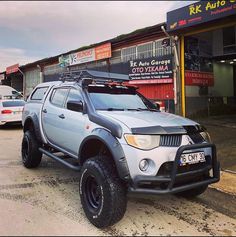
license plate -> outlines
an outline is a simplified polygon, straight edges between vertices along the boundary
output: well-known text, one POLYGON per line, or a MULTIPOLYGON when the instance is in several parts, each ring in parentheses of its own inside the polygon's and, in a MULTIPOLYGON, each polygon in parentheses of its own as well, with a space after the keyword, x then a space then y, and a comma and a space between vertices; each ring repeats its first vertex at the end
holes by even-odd
POLYGON ((182 154, 180 160, 180 165, 183 166, 187 164, 194 164, 199 163, 206 162, 206 161, 205 157, 204 152, 197 152, 195 153, 190 153, 182 154))
POLYGON ((23 112, 21 111, 14 111, 13 114, 21 114, 23 112))

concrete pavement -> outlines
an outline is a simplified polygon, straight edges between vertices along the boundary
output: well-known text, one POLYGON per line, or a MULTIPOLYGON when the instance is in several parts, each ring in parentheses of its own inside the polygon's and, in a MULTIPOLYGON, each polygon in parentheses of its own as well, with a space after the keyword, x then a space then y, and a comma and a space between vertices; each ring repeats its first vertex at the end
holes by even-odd
POLYGON ((225 236, 236 235, 236 196, 232 195, 235 191, 235 184, 229 184, 230 177, 223 173, 221 182, 213 189, 209 189, 201 196, 192 200, 188 200, 171 195, 145 198, 129 196, 127 211, 124 218, 118 223, 112 227, 100 230, 91 225, 85 216, 80 203, 78 187, 78 173, 74 172, 47 158, 44 158, 40 168, 29 170, 24 168, 21 163, 20 150, 22 131, 20 128, 8 128, 6 129, 0 129, 0 227, 0 235, 115 235, 217 235, 223 235, 225 236), (226 190, 227 184, 231 187, 233 186, 232 190, 226 190), (229 193, 225 193, 217 190, 223 190, 229 193))

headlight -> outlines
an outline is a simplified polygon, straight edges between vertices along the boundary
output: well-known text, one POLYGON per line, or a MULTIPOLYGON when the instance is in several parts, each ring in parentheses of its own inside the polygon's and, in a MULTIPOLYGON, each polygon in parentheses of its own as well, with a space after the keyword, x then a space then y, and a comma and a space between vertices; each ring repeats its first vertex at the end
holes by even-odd
POLYGON ((211 141, 212 143, 211 138, 208 132, 202 132, 200 133, 204 140, 207 142, 211 143, 211 141))
POLYGON ((160 136, 154 135, 141 135, 125 134, 124 136, 126 141, 129 145, 139 149, 146 150, 150 150, 155 148, 159 146, 160 140, 160 136))

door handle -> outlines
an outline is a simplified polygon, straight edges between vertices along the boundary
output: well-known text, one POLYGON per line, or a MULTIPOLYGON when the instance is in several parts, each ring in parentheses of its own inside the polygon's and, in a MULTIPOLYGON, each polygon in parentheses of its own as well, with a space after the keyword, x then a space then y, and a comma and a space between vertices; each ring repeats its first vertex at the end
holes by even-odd
POLYGON ((43 113, 47 113, 47 110, 45 109, 42 110, 43 113))
POLYGON ((59 118, 64 119, 65 119, 65 118, 64 114, 60 114, 62 115, 58 115, 59 118))

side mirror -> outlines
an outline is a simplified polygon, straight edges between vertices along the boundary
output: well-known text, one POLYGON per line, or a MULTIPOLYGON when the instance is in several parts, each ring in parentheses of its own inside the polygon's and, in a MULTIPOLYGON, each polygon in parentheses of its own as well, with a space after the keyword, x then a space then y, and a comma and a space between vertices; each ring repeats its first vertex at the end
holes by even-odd
POLYGON ((154 104, 157 110, 160 110, 160 104, 157 102, 154 103, 154 104))
POLYGON ((83 103, 82 101, 68 101, 67 104, 67 109, 70 110, 77 112, 83 112, 83 106, 84 108, 83 103))

